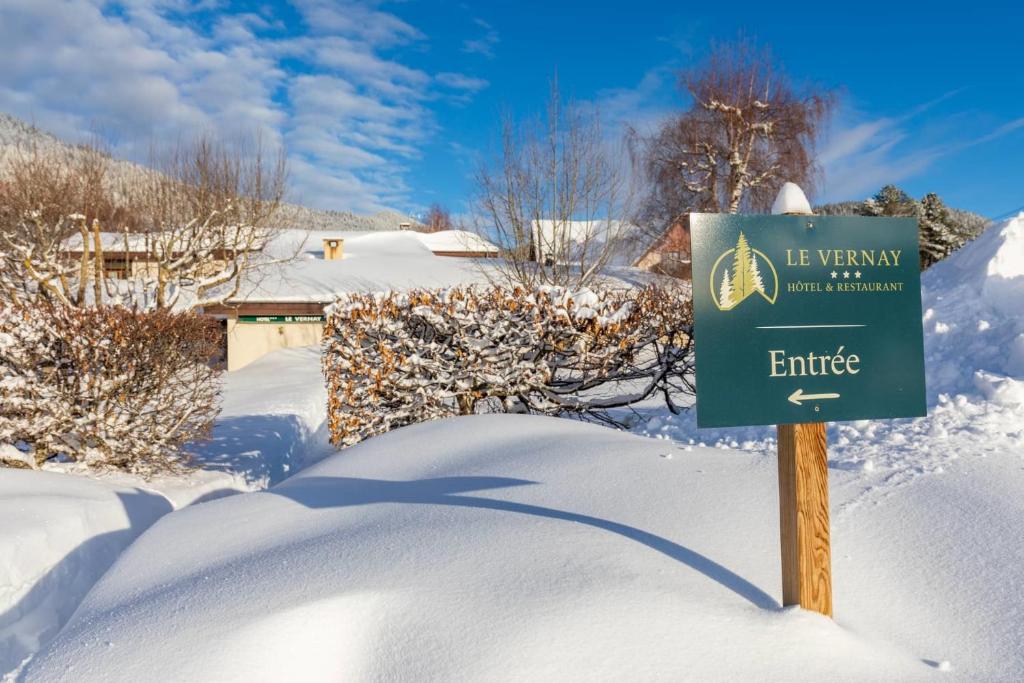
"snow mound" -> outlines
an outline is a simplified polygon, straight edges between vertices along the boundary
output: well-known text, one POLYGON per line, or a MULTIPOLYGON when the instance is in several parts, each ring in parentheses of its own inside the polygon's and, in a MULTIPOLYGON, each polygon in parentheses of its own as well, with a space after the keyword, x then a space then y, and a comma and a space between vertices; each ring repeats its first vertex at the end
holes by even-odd
POLYGON ((924 274, 926 282, 935 286, 937 290, 942 288, 939 282, 954 286, 965 286, 976 292, 982 303, 1006 315, 1019 317, 1024 316, 1024 213, 989 228, 975 240, 924 274))
POLYGON ((330 457, 267 491, 217 500, 168 515, 137 541, 91 592, 59 637, 30 662, 23 673, 27 681, 240 680, 647 680, 658 678, 701 680, 915 680, 933 671, 917 658, 812 613, 779 609, 775 466, 747 454, 699 449, 675 459, 663 444, 567 420, 531 416, 493 415, 450 419, 403 428, 330 457))
POLYGON ((1015 218, 990 227, 980 236, 944 261, 925 272, 922 278, 926 361, 930 394, 970 393, 976 388, 975 375, 978 371, 1024 380, 1024 213, 1015 218))
POLYGON ((812 210, 805 194, 799 186, 791 182, 786 182, 781 188, 774 201, 771 210, 772 215, 789 214, 811 214, 812 210))
POLYGON ((114 561, 118 554, 157 519, 172 509, 164 497, 136 488, 115 486, 88 479, 47 472, 0 468, 0 632, 0 673, 9 671, 54 636, 92 586, 114 561))

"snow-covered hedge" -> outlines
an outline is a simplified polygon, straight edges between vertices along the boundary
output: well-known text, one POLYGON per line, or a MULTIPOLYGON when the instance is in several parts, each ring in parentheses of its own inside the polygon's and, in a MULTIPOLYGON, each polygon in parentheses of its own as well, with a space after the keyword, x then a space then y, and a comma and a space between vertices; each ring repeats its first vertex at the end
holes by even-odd
POLYGON ((218 370, 210 365, 219 345, 219 329, 214 322, 192 313, 173 313, 165 310, 140 312, 120 307, 77 308, 37 301, 34 305, 0 305, 0 463, 36 467, 57 454, 96 467, 111 467, 145 475, 179 468, 186 463, 179 447, 207 432, 217 411, 218 370))
POLYGON ((674 396, 692 393, 691 306, 683 292, 651 286, 643 289, 586 289, 573 291, 551 286, 533 291, 495 287, 462 287, 383 294, 350 294, 331 306, 325 333, 324 368, 329 394, 328 422, 335 445, 350 445, 401 426, 443 417, 486 412, 525 412, 554 415, 574 414, 616 423, 610 409, 624 407, 659 393, 675 411, 674 396))

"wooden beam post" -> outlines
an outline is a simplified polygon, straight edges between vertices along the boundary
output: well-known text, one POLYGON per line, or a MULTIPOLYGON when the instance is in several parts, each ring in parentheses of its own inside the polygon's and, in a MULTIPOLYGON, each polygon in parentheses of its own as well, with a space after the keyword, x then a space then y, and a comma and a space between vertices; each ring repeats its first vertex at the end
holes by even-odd
MULTIPOLYGON (((782 585, 784 606, 795 605, 829 616, 833 616, 826 427, 824 423, 777 425, 782 585)), ((786 183, 780 191, 773 207, 773 213, 788 215, 813 215, 804 194, 796 184, 786 183)))

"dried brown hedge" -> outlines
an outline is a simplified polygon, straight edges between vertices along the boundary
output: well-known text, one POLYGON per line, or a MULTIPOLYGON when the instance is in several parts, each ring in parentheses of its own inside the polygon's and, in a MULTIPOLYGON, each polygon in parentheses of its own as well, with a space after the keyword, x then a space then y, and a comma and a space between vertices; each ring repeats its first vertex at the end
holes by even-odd
POLYGON ((329 394, 328 422, 335 445, 349 445, 400 426, 448 416, 488 412, 525 412, 553 415, 577 415, 616 424, 622 419, 612 411, 660 394, 673 411, 676 397, 692 393, 692 316, 689 298, 684 291, 651 286, 637 289, 596 288, 573 291, 551 286, 531 291, 493 287, 464 287, 385 294, 353 294, 338 301, 331 309, 325 333, 324 368, 329 394))

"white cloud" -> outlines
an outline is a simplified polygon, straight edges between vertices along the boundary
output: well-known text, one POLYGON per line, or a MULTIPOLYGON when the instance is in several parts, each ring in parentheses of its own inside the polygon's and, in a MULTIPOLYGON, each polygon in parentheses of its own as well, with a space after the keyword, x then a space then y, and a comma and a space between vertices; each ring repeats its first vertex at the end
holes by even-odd
POLYGON ((104 0, 6 0, 0 4, 0 108, 76 142, 94 133, 107 134, 116 153, 141 159, 153 140, 211 130, 228 136, 259 132, 267 141, 286 143, 296 195, 316 206, 370 211, 411 202, 404 176, 409 160, 417 158, 419 146, 437 130, 432 111, 425 105, 448 90, 465 99, 486 86, 485 80, 450 72, 433 75, 388 56, 393 48, 426 40, 418 29, 379 8, 376 1, 295 0, 302 26, 287 25, 265 7, 256 12, 230 13, 216 0, 200 3, 183 0, 124 0, 114 8, 104 0))
MULTIPOLYGON (((818 156, 824 172, 824 188, 819 201, 826 202, 862 199, 886 184, 896 184, 918 176, 938 160, 974 146, 990 142, 1024 128, 1024 117, 1000 125, 987 132, 961 132, 959 138, 951 138, 947 135, 938 140, 926 134, 918 118, 943 101, 955 95, 954 91, 917 107, 902 116, 870 118, 850 110, 843 111, 835 121, 818 156)), ((951 117, 933 116, 932 123, 940 123, 951 117)))
POLYGON ((476 38, 472 39, 468 39, 463 42, 462 51, 471 54, 479 54, 489 59, 494 58, 495 54, 494 50, 496 46, 500 41, 499 34, 489 22, 479 18, 473 20, 476 25, 484 30, 483 34, 476 38))
POLYGON ((486 80, 459 73, 449 72, 442 72, 435 75, 435 79, 441 85, 456 90, 471 92, 476 92, 485 88, 490 84, 486 80))
POLYGON ((635 87, 609 89, 599 92, 594 104, 600 111, 603 119, 618 132, 629 126, 644 134, 652 133, 678 106, 674 107, 666 103, 666 92, 672 93, 674 86, 673 70, 669 65, 663 65, 646 72, 635 87))

